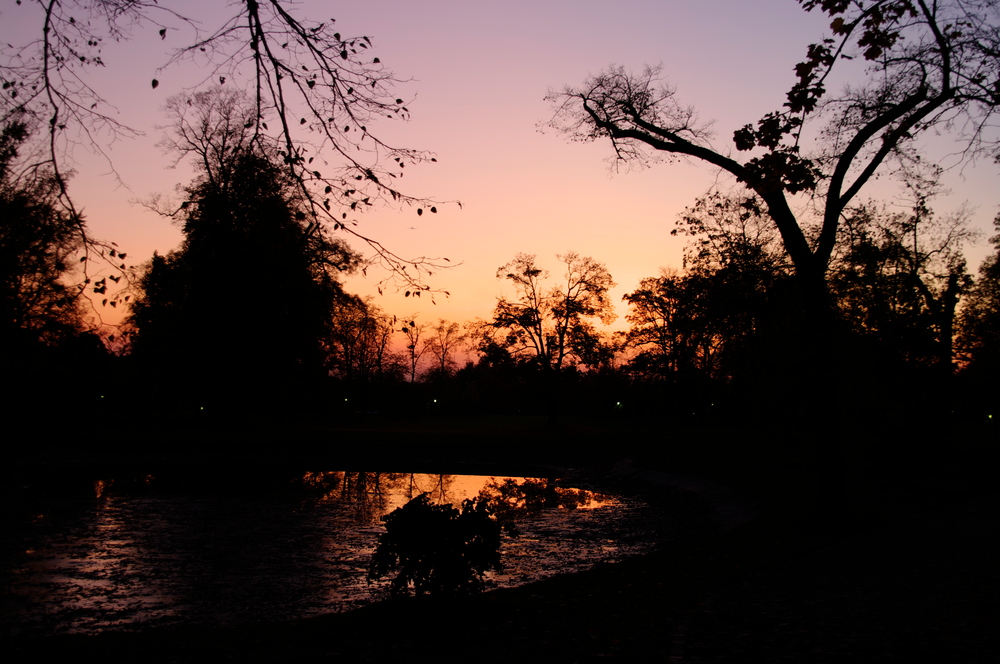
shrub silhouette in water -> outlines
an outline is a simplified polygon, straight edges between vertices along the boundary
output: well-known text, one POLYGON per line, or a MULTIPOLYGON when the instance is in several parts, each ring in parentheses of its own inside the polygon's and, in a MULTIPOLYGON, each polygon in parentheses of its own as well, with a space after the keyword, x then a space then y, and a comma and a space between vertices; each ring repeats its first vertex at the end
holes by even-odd
POLYGON ((368 574, 369 582, 397 572, 389 587, 394 595, 422 594, 455 595, 481 591, 484 587, 483 575, 489 570, 501 571, 500 550, 501 525, 495 519, 487 502, 479 499, 465 500, 459 509, 450 504, 434 505, 425 492, 382 518, 386 529, 374 550, 368 574))

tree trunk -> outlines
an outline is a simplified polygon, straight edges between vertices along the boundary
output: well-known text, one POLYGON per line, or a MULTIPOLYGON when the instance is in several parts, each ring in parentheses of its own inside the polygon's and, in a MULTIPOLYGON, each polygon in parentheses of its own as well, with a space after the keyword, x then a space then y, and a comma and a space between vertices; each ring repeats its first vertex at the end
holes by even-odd
POLYGON ((793 356, 788 358, 792 364, 789 371, 799 379, 790 383, 789 390, 799 391, 795 398, 799 405, 800 430, 810 437, 815 450, 814 464, 816 516, 829 523, 841 523, 847 515, 847 469, 843 455, 843 432, 842 409, 843 391, 851 372, 850 365, 851 359, 847 356, 834 303, 823 271, 817 269, 798 277, 801 309, 793 314, 799 319, 796 332, 801 338, 793 356))

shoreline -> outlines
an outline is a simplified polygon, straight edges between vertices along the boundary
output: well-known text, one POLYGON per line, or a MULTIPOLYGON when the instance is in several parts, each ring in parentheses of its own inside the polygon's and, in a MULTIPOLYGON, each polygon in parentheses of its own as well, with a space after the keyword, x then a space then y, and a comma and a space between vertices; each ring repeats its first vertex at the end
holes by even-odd
MULTIPOLYGON (((456 601, 425 597, 377 604, 351 611, 280 624, 231 628, 170 628, 138 634, 105 634, 38 641, 10 640, 4 646, 12 662, 71 656, 75 661, 106 661, 109 655, 150 662, 285 659, 381 661, 473 658, 482 661, 587 661, 595 657, 671 659, 671 661, 727 661, 736 652, 741 662, 773 661, 777 652, 799 661, 843 661, 847 655, 866 662, 873 651, 895 653, 900 659, 955 646, 956 639, 976 652, 992 646, 1000 619, 987 607, 1000 590, 992 561, 1000 557, 995 509, 1000 508, 1000 497, 989 486, 961 493, 940 487, 933 493, 911 478, 890 478, 866 489, 862 511, 851 523, 834 526, 802 518, 800 512, 776 510, 775 504, 749 498, 756 506, 755 518, 733 524, 721 532, 698 532, 649 554, 511 589, 496 590, 456 601), (898 589, 888 596, 848 582, 863 577, 898 589), (871 623, 870 615, 851 607, 872 605, 880 618, 871 623), (939 615, 933 608, 936 596, 949 602, 939 615), (814 597, 802 606, 802 588, 810 587, 814 597), (818 622, 795 622, 818 611, 818 622), (810 569, 807 586, 795 570, 810 569), (813 655, 819 644, 830 657, 813 655)), ((565 448, 531 449, 540 437, 538 430, 509 446, 480 449, 434 434, 433 450, 413 444, 366 444, 364 452, 339 446, 336 451, 302 445, 278 455, 291 464, 353 458, 360 463, 368 452, 387 459, 395 454, 429 462, 449 453, 462 458, 459 464, 488 465, 491 461, 526 466, 525 457, 542 470, 554 468, 554 461, 585 482, 640 485, 649 491, 662 491, 667 482, 687 476, 663 472, 662 464, 630 462, 596 446, 581 445, 574 457, 565 448)), ((69 464, 124 462, 127 455, 81 456, 69 464)), ((201 463, 226 463, 225 455, 203 455, 201 463)), ((266 454, 243 455, 241 463, 272 459, 266 454)), ((717 484, 688 478, 705 490, 717 484)))

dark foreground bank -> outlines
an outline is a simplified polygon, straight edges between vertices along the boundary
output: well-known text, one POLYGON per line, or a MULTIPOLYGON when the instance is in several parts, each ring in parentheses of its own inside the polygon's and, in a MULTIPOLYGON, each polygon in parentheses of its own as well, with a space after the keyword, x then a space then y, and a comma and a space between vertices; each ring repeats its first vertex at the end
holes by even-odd
MULTIPOLYGON (((451 601, 428 598, 383 603, 347 613, 282 624, 226 629, 193 628, 153 630, 143 633, 13 640, 3 645, 7 661, 132 661, 155 662, 228 661, 543 661, 570 662, 612 658, 627 661, 737 662, 911 662, 918 661, 993 662, 998 651, 1000 576, 994 562, 1000 558, 999 498, 982 479, 983 468, 970 468, 967 482, 940 463, 910 469, 906 477, 888 477, 856 487, 851 519, 836 526, 816 522, 773 500, 774 488, 752 497, 761 505, 757 519, 721 533, 693 527, 686 540, 664 544, 657 552, 574 575, 555 577, 532 585, 451 601), (933 484, 935 466, 941 482, 933 484)), ((557 461, 598 482, 644 492, 650 500, 676 500, 677 489, 660 483, 662 466, 653 455, 629 463, 582 444, 576 457, 557 445, 525 455, 527 435, 506 433, 507 448, 492 440, 507 473, 529 464, 542 471, 557 461)), ((439 435, 456 465, 488 464, 490 455, 439 435)), ((129 463, 125 450, 82 451, 73 463, 129 463)), ((260 453, 272 462, 317 453, 301 447, 260 453)), ((380 454, 403 454, 388 442, 393 434, 386 434, 380 454)), ((23 458, 20 469, 38 468, 42 458, 23 458)), ((688 493, 686 500, 695 514, 700 497, 688 493)), ((434 454, 410 452, 432 464, 434 454)), ((249 454, 240 461, 251 465, 261 460, 249 454)), ((362 452, 340 450, 338 458, 362 452)))

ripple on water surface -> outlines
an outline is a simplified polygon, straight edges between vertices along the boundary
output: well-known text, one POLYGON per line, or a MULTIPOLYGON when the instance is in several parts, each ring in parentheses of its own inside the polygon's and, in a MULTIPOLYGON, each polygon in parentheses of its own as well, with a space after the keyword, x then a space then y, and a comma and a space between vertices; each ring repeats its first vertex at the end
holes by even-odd
POLYGON ((33 496, 8 526, 9 541, 4 555, 2 608, 3 635, 99 632, 178 624, 228 625, 301 618, 355 607, 385 597, 384 586, 367 584, 366 576, 370 555, 383 528, 379 518, 425 491, 436 502, 457 504, 476 495, 491 497, 501 517, 515 521, 520 534, 517 538, 504 537, 501 551, 505 570, 486 576, 493 586, 508 587, 639 553, 648 548, 653 536, 642 526, 642 504, 634 500, 565 487, 540 479, 398 473, 310 472, 247 485, 232 477, 210 481, 148 476, 97 480, 85 495, 66 491, 33 496))

